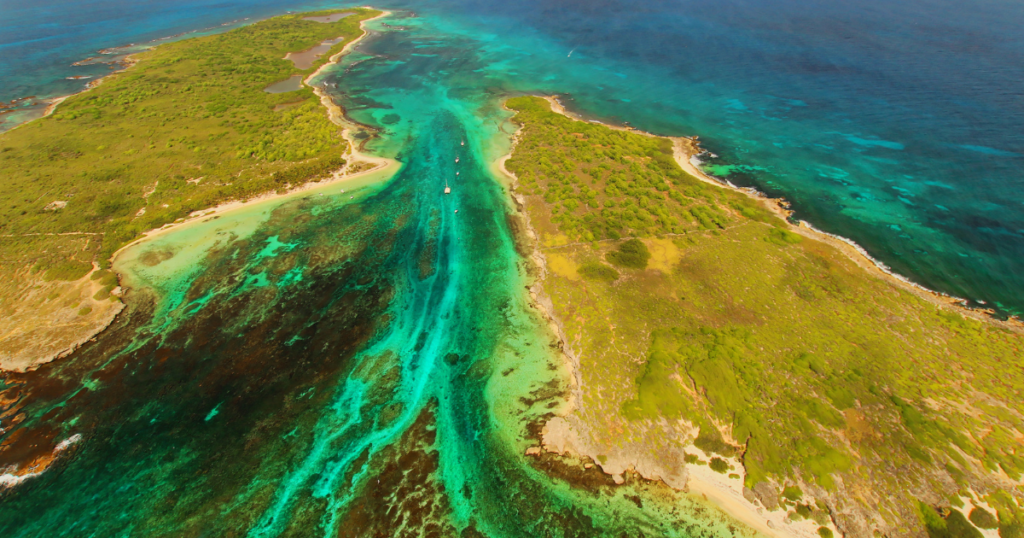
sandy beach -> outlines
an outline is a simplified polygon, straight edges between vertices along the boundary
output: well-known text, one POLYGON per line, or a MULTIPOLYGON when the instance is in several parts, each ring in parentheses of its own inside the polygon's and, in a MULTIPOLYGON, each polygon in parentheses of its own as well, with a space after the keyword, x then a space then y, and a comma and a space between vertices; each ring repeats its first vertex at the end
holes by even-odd
POLYGON ((311 182, 292 188, 280 193, 271 191, 248 199, 231 201, 206 209, 194 212, 186 219, 144 232, 140 238, 120 248, 112 257, 112 262, 122 252, 131 247, 199 220, 253 205, 292 196, 298 193, 352 180, 383 171, 391 166, 396 168, 401 164, 392 159, 382 158, 359 152, 359 145, 351 135, 351 130, 357 127, 345 119, 342 109, 324 92, 320 88, 310 85, 310 80, 328 67, 334 65, 360 41, 368 34, 364 23, 391 14, 383 11, 379 16, 361 21, 362 34, 346 44, 342 50, 329 58, 318 70, 304 79, 303 83, 312 88, 327 111, 328 116, 331 121, 342 128, 342 135, 348 146, 346 164, 326 179, 318 182, 311 182), (354 168, 359 171, 349 173, 354 168))
MULTIPOLYGON (((991 316, 991 311, 965 307, 966 300, 926 288, 892 271, 883 263, 869 255, 867 251, 851 240, 816 229, 810 223, 801 220, 797 226, 788 221, 793 212, 788 209, 788 203, 783 199, 770 198, 752 188, 740 188, 708 175, 693 163, 693 159, 704 152, 695 137, 660 137, 672 140, 675 146, 674 157, 682 169, 697 179, 714 186, 739 192, 757 201, 765 208, 787 223, 787 228, 791 231, 813 240, 825 243, 835 248, 863 269, 892 285, 936 305, 952 309, 967 317, 995 324, 1014 331, 1024 333, 1024 321, 1016 318, 1002 321, 991 316)), ((555 96, 545 96, 553 111, 577 121, 589 121, 568 111, 555 96)), ((597 122, 593 122, 618 130, 628 131, 651 137, 659 136, 639 130, 597 122)))
MULTIPOLYGON (((713 471, 706 465, 679 465, 679 469, 667 467, 664 463, 647 458, 626 458, 606 459, 599 467, 619 480, 626 471, 636 472, 646 478, 660 480, 674 488, 706 501, 759 533, 770 536, 817 537, 818 524, 809 520, 793 521, 788 519, 786 510, 768 511, 749 492, 745 495, 742 481, 713 471)), ((1024 330, 1024 324, 1015 319, 1004 321, 992 318, 988 313, 963 307, 962 300, 924 288, 889 270, 852 241, 816 230, 808 223, 792 224, 788 219, 792 213, 783 199, 771 199, 753 189, 740 188, 709 176, 699 169, 693 158, 703 152, 695 138, 670 138, 674 143, 674 158, 685 171, 702 181, 717 187, 734 190, 756 200, 786 223, 790 230, 810 239, 829 244, 874 276, 941 307, 952 309, 966 316, 1018 331, 1024 330)), ((543 450, 594 457, 598 453, 591 449, 584 435, 576 431, 564 417, 555 417, 545 425, 542 435, 543 450)), ((557 335, 565 342, 565 335, 551 303, 540 284, 547 270, 543 254, 536 247, 532 258, 539 266, 540 276, 530 291, 534 303, 557 335)), ((565 347, 563 353, 566 364, 573 372, 572 378, 578 383, 571 390, 570 402, 565 416, 570 417, 581 399, 577 396, 580 365, 569 345, 565 347)), ((514 188, 519 180, 504 166, 519 139, 516 131, 509 153, 495 162, 495 168, 511 179, 513 199, 521 206, 525 203, 514 188)), ((577 121, 589 121, 569 112, 554 96, 545 96, 553 111, 577 121)), ((711 458, 695 446, 677 447, 706 461, 711 458)), ((658 136, 631 128, 594 122, 611 128, 654 137, 658 136)), ((526 216, 528 236, 537 237, 526 216)), ((730 459, 730 463, 742 469, 741 462, 730 459)), ((530 454, 540 449, 534 446, 530 454)))
MULTIPOLYGON (((322 90, 309 84, 311 79, 328 67, 335 64, 369 33, 363 25, 368 21, 387 16, 390 12, 384 12, 374 18, 361 21, 362 34, 347 43, 343 49, 329 58, 317 71, 305 78, 303 82, 311 87, 319 98, 330 120, 342 129, 342 135, 347 146, 343 150, 346 162, 344 166, 322 181, 307 183, 287 189, 282 192, 271 191, 248 199, 228 201, 213 207, 194 212, 188 217, 145 232, 137 239, 117 250, 111 257, 112 263, 126 250, 157 237, 212 217, 263 203, 268 203, 288 197, 297 196, 304 192, 347 183, 375 174, 381 175, 383 180, 398 170, 400 163, 392 159, 382 158, 362 153, 359 142, 353 138, 352 131, 361 128, 345 119, 343 110, 322 90)), ((18 370, 31 369, 56 359, 66 357, 83 343, 90 340, 107 328, 115 319, 121 308, 117 308, 104 323, 79 336, 71 346, 32 361, 31 365, 18 363, 18 370)), ((51 114, 68 96, 55 99, 46 110, 46 115, 51 114)), ((84 93, 99 85, 104 79, 100 78, 90 82, 84 93)), ((129 60, 128 67, 135 64, 135 60, 129 60)))

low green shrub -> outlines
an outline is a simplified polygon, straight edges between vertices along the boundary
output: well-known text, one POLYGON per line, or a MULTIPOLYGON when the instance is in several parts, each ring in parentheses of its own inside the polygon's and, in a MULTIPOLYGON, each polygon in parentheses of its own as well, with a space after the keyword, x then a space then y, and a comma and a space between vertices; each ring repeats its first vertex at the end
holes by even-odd
POLYGON ((92 267, 90 263, 78 261, 78 260, 69 259, 46 265, 37 265, 36 269, 45 271, 43 275, 43 280, 48 281, 74 281, 83 277, 91 271, 92 267))
POLYGON ((796 502, 801 499, 803 494, 801 489, 796 485, 791 485, 793 486, 788 486, 783 489, 782 496, 787 499, 791 501, 796 502))
POLYGON ((984 538, 983 534, 969 522, 967 518, 958 510, 952 509, 946 519, 946 528, 947 532, 946 536, 950 538, 984 538))
POLYGON ((974 507, 969 514, 969 519, 976 527, 983 529, 994 529, 998 528, 998 520, 994 515, 983 508, 979 507, 974 507))
POLYGON ((608 261, 618 266, 635 269, 645 269, 651 256, 650 252, 643 242, 635 238, 626 241, 619 245, 618 249, 607 254, 608 261))
POLYGON ((619 278, 619 273, 613 268, 600 263, 588 263, 579 267, 578 274, 586 279, 607 282, 612 282, 619 278))

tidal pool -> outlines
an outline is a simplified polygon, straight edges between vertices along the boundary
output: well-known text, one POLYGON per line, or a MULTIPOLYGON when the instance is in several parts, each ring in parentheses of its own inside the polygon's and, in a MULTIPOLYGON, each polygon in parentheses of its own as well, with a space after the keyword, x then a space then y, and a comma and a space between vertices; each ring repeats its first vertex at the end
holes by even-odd
POLYGON ((287 79, 271 84, 264 89, 265 92, 274 94, 279 93, 285 93, 300 90, 302 85, 303 75, 293 75, 287 79))

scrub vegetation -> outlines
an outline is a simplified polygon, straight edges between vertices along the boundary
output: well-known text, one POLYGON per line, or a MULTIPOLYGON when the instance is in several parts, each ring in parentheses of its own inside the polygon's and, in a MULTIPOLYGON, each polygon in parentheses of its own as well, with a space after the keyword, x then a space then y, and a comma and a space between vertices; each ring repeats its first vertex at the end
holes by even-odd
MULTIPOLYGON (((518 176, 520 193, 534 196, 544 201, 564 241, 588 241, 685 233, 691 230, 723 230, 733 222, 732 213, 763 221, 770 215, 754 202, 702 182, 685 173, 674 160, 672 140, 610 129, 600 125, 578 122, 550 112, 547 104, 535 98, 513 98, 506 105, 518 112, 517 120, 527 125, 528 135, 521 137, 513 156, 505 165, 518 176)), ((624 260, 619 264, 640 263, 634 254, 626 253, 632 244, 626 241, 622 246, 627 250, 611 259, 624 260)))
POLYGON ((581 368, 582 403, 576 413, 603 454, 657 453, 684 440, 717 458, 734 458, 742 467, 744 486, 768 508, 791 510, 790 519, 831 520, 841 530, 892 535, 974 536, 975 526, 997 527, 1003 537, 1018 536, 1024 522, 1021 481, 1024 476, 1024 372, 1021 368, 1024 340, 1019 333, 941 308, 872 275, 832 247, 803 236, 748 197, 689 177, 674 160, 670 140, 573 120, 552 112, 543 98, 523 97, 507 101, 522 131, 507 168, 514 173, 542 251, 563 261, 543 281, 581 368), (979 512, 970 519, 953 508, 968 498, 988 504, 997 513, 979 512))
POLYGON ((244 198, 323 176, 342 165, 343 141, 309 87, 286 93, 268 94, 263 88, 294 75, 311 73, 345 45, 342 41, 307 70, 298 70, 284 55, 308 49, 324 40, 344 36, 346 42, 361 34, 359 22, 378 13, 359 9, 356 14, 328 24, 302 20, 309 14, 280 16, 220 34, 167 44, 137 55, 137 64, 104 80, 98 87, 66 99, 52 116, 28 124, 0 136, 0 152, 5 188, 0 210, 0 234, 91 232, 104 234, 101 259, 145 231, 229 199, 244 198))
MULTIPOLYGON (((52 115, 0 135, 0 174, 4 188, 0 195, 0 277, 17 285, 4 287, 0 301, 16 307, 27 288, 78 280, 97 267, 108 267, 112 253, 143 233, 231 199, 243 199, 325 177, 344 165, 345 142, 310 88, 274 94, 263 91, 267 86, 295 75, 309 75, 349 41, 361 35, 360 21, 378 15, 378 11, 360 9, 332 24, 303 20, 308 14, 279 16, 220 34, 165 44, 135 56, 136 64, 103 80, 98 86, 64 101, 52 115), (284 55, 311 48, 325 40, 345 37, 307 70, 297 69, 284 55), (66 238, 87 239, 85 248, 68 249, 66 238)), ((7 352, 0 341, 0 356, 7 352)))

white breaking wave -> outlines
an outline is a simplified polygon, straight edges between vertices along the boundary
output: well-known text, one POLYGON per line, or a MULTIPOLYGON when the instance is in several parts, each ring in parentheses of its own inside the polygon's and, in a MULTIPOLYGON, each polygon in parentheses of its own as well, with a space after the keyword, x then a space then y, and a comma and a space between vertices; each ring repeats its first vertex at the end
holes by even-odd
MULTIPOLYGON (((5 469, 5 471, 12 471, 0 475, 0 488, 8 488, 13 487, 31 478, 41 475, 47 469, 37 472, 28 473, 21 475, 17 475, 13 474, 17 467, 12 466, 5 469)), ((81 434, 75 434, 70 437, 62 441, 54 448, 53 453, 55 456, 82 439, 81 434)))
POLYGON ((74 444, 80 441, 82 437, 81 434, 75 434, 70 437, 60 442, 54 449, 54 453, 58 453, 64 450, 74 444))
MULTIPOLYGON (((957 303, 962 307, 970 309, 966 299, 928 288, 893 270, 883 262, 870 255, 867 250, 851 239, 821 230, 804 220, 799 220, 798 224, 824 236, 843 242, 851 247, 873 264, 882 272, 914 288, 924 292, 949 299, 957 303)), ((699 154, 690 156, 690 163, 707 177, 730 187, 736 190, 746 192, 757 197, 768 198, 766 194, 753 187, 739 187, 723 178, 707 174, 700 166, 704 163, 698 156, 711 153, 705 150, 699 154)))

